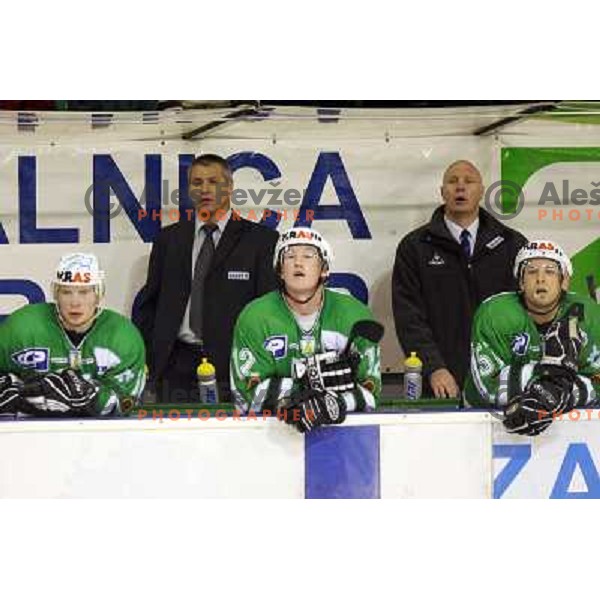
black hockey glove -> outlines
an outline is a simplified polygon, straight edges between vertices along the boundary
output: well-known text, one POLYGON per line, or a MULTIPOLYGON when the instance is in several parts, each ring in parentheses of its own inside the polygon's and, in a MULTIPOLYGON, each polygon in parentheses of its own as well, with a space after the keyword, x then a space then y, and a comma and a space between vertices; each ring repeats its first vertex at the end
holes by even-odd
POLYGON ((577 377, 573 372, 562 366, 547 365, 537 364, 534 369, 532 380, 527 386, 524 392, 515 395, 506 406, 504 424, 507 430, 512 433, 534 436, 540 433, 550 426, 555 416, 565 412, 569 412, 574 407, 575 399, 573 392, 573 387, 577 377))
POLYGON ((307 389, 302 391, 293 393, 291 397, 285 400, 280 404, 278 412, 283 415, 283 420, 288 424, 296 428, 300 433, 305 433, 323 425, 338 424, 342 423, 346 417, 346 403, 336 392, 312 390, 307 389))
POLYGON ((587 390, 577 375, 580 352, 585 342, 585 335, 580 328, 578 322, 583 316, 583 307, 579 304, 575 304, 566 316, 551 325, 542 340, 542 358, 535 367, 531 381, 523 392, 515 396, 506 407, 504 424, 509 432, 527 435, 537 435, 550 426, 555 415, 568 412, 578 405, 585 405, 587 401, 587 390))
POLYGON ((18 407, 21 394, 22 383, 16 376, 9 372, 8 374, 0 375, 0 413, 13 413, 17 412, 18 407))
POLYGON ((88 381, 79 373, 70 368, 58 373, 50 373, 37 376, 25 382, 22 394, 24 411, 40 415, 46 415, 59 414, 66 415, 70 414, 91 416, 96 414, 95 403, 99 393, 99 387, 96 383, 88 381))
POLYGON ((308 389, 321 391, 326 390, 339 392, 351 390, 356 387, 355 379, 357 367, 360 361, 360 357, 354 353, 349 356, 340 355, 335 352, 331 351, 296 360, 293 367, 294 380, 300 382, 301 389, 308 389))
POLYGON ((578 369, 579 356, 582 348, 585 342, 585 335, 579 327, 578 320, 583 310, 581 305, 577 304, 572 307, 570 312, 561 319, 552 324, 542 339, 542 358, 540 362, 541 365, 550 365, 562 367, 576 373, 578 369))

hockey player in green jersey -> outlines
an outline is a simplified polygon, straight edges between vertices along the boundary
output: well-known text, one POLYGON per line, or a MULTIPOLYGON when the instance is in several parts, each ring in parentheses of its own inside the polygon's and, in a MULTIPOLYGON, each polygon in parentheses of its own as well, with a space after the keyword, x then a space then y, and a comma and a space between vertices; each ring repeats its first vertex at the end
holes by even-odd
POLYGON ((280 281, 280 290, 268 293, 247 305, 238 318, 234 332, 231 365, 232 388, 237 406, 243 411, 271 411, 303 433, 324 424, 342 423, 348 411, 363 411, 375 408, 381 390, 380 353, 378 343, 383 328, 374 322, 370 309, 352 296, 324 288, 334 256, 326 240, 314 229, 298 227, 289 230, 280 237, 274 253, 274 267, 280 281), (358 321, 368 321, 375 326, 375 332, 353 335, 354 340, 347 339, 358 321), (349 340, 352 347, 350 352, 345 351, 349 340))
POLYGON ((520 251, 515 259, 514 272, 521 290, 517 293, 504 293, 491 297, 481 305, 475 315, 472 338, 471 373, 465 388, 465 401, 472 406, 485 406, 503 411, 503 422, 509 432, 535 436, 550 426, 557 414, 594 404, 600 394, 600 306, 590 299, 567 291, 573 271, 570 259, 557 244, 548 240, 529 241, 520 251))
POLYGON ((78 253, 64 256, 61 260, 52 283, 52 289, 55 303, 30 304, 12 313, 0 327, 0 412, 21 412, 41 416, 103 416, 123 413, 131 409, 140 397, 145 381, 145 351, 141 335, 129 320, 113 311, 100 306, 104 291, 104 276, 94 255, 78 253))

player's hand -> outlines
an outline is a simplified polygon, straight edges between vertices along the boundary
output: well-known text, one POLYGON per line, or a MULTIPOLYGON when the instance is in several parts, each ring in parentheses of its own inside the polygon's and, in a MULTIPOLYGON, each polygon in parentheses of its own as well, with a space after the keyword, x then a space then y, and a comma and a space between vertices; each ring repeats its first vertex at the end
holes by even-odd
POLYGON ((295 360, 293 366, 294 380, 300 382, 301 389, 326 390, 338 392, 351 390, 356 387, 355 378, 355 372, 360 359, 357 355, 343 356, 331 351, 295 360))
POLYGON ((535 380, 527 386, 525 391, 515 396, 507 405, 504 412, 505 417, 503 422, 508 432, 524 435, 534 436, 539 434, 550 426, 555 416, 571 410, 573 406, 571 388, 571 382, 553 379, 548 376, 543 376, 539 380, 535 380))
POLYGON ((545 403, 541 403, 537 396, 526 393, 521 393, 509 402, 504 411, 504 424, 508 432, 522 435, 535 436, 540 434, 551 425, 553 417, 551 412, 547 412, 545 403))
POLYGON ((305 433, 323 425, 338 424, 342 423, 346 417, 346 405, 343 399, 339 397, 337 393, 328 391, 322 392, 315 390, 306 390, 294 393, 279 406, 278 413, 283 415, 284 421, 302 433, 305 433))
POLYGON ((59 373, 51 373, 40 375, 29 380, 24 385, 22 395, 25 402, 31 406, 34 412, 51 413, 66 413, 71 412, 84 415, 92 415, 95 411, 95 403, 99 393, 99 387, 96 383, 88 381, 79 373, 72 369, 67 369, 59 373))
POLYGON ((436 398, 454 398, 458 397, 460 391, 455 379, 449 370, 445 368, 441 368, 434 371, 430 376, 430 385, 436 398))
POLYGON ((17 411, 20 398, 20 391, 22 387, 22 383, 16 376, 11 373, 0 375, 0 413, 13 413, 17 411))

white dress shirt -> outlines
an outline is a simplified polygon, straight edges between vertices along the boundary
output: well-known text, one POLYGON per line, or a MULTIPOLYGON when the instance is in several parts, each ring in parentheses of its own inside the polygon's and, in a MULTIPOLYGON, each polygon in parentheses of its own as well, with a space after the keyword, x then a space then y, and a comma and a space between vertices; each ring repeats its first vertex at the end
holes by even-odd
POLYGON ((479 225, 479 218, 475 219, 469 227, 465 228, 457 224, 451 220, 446 216, 444 216, 444 220, 446 225, 452 236, 460 246, 461 244, 461 234, 465 229, 469 232, 470 236, 470 245, 471 255, 473 254, 475 243, 479 225))

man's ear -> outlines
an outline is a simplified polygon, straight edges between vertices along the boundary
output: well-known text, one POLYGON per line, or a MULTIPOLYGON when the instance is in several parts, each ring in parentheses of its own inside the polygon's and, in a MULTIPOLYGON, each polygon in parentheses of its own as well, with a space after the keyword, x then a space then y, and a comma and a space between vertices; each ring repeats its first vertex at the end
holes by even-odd
POLYGON ((564 276, 561 285, 561 289, 566 292, 567 291, 568 291, 570 284, 571 278, 568 274, 564 276))
POLYGON ((485 187, 482 181, 479 185, 480 185, 479 195, 479 199, 478 203, 481 203, 481 201, 483 198, 485 191, 485 187))

